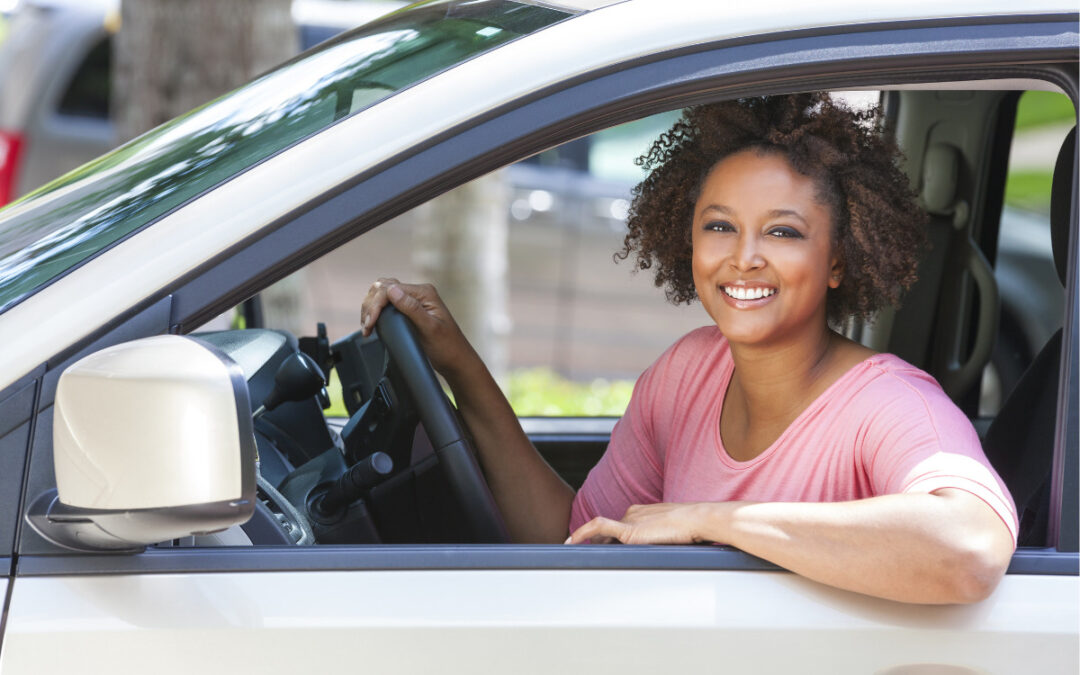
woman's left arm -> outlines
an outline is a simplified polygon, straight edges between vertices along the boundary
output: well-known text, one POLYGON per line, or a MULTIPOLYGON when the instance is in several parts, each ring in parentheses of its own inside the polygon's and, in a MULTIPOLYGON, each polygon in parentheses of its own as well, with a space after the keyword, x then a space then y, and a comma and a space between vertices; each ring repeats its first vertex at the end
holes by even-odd
POLYGON ((621 521, 597 517, 574 532, 566 543, 582 543, 594 538, 641 544, 713 542, 731 545, 811 579, 840 588, 899 601, 936 604, 977 602, 991 594, 1008 566, 1014 547, 1012 535, 995 511, 981 499, 961 489, 945 488, 929 493, 902 493, 846 502, 822 503, 757 502, 667 503, 631 507, 621 521))

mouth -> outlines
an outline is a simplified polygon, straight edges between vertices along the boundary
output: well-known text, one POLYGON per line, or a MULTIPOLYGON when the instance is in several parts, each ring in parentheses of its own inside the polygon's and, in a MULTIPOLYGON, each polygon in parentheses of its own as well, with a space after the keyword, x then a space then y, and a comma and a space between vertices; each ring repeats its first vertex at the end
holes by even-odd
POLYGON ((755 286, 745 286, 732 285, 728 286, 719 286, 726 298, 741 302, 765 300, 776 295, 778 291, 775 287, 755 286))

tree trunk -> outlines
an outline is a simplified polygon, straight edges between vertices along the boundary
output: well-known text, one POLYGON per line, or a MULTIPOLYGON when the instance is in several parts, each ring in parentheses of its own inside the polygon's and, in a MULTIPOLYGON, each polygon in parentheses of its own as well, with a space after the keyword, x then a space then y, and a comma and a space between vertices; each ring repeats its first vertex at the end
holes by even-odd
POLYGON ((295 55, 299 46, 298 34, 290 14, 291 0, 123 0, 121 7, 121 28, 114 42, 114 110, 119 140, 125 141, 192 109, 246 82, 256 75, 295 55))
POLYGON ((506 340, 511 325, 507 311, 507 218, 508 188, 502 172, 494 172, 457 188, 435 199, 415 211, 418 222, 414 234, 414 263, 421 275, 434 283, 463 331, 500 384, 504 384, 508 360, 506 340))
MULTIPOLYGON (((112 108, 118 137, 121 143, 230 91, 298 53, 299 35, 291 16, 291 0, 121 0, 121 28, 114 39, 112 108)), ((267 325, 296 332, 305 327, 299 325, 300 300, 304 286, 302 271, 261 293, 267 325)))

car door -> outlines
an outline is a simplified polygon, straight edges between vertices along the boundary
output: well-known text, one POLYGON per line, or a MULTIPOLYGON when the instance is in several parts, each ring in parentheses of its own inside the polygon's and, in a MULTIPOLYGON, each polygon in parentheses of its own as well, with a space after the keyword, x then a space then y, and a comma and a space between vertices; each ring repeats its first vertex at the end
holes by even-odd
MULTIPOLYGON (((138 554, 106 555, 61 551, 22 528, 0 663, 3 672, 111 672, 147 662, 163 672, 340 668, 344 664, 402 673, 433 669, 537 672, 608 669, 632 672, 701 668, 767 672, 931 672, 946 665, 958 672, 1075 671, 1078 619, 1076 532, 1077 293, 1075 272, 1070 276, 1057 447, 1056 516, 1060 535, 1048 547, 1017 552, 1009 573, 989 600, 970 606, 922 607, 879 600, 821 586, 735 550, 710 547, 586 547, 486 545, 152 548, 138 554)), ((442 188, 591 129, 716 96, 850 86, 917 85, 926 79, 971 81, 1018 76, 1049 81, 1075 97, 1075 16, 1058 21, 948 20, 761 36, 657 54, 551 86, 424 143, 296 210, 195 270, 190 270, 76 349, 67 349, 23 382, 35 391, 24 504, 51 483, 51 393, 55 375, 75 354, 139 335, 192 329, 262 286, 442 188), (1041 64, 1065 60, 1065 70, 1041 64)), ((597 447, 609 431, 598 422, 553 422, 546 431, 557 448, 576 438, 597 447)), ((415 98, 445 94, 437 78, 411 90, 415 98)), ((252 196, 237 185, 219 188, 221 204, 252 196)), ((251 180, 285 170, 268 161, 251 180)), ((158 233, 151 227, 132 239, 154 242, 158 233)))

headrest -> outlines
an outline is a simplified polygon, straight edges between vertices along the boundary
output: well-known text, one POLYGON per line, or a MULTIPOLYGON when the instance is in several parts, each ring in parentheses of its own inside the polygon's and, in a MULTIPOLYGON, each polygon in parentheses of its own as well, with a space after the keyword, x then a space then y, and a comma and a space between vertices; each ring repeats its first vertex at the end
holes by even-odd
POLYGON ((956 147, 943 143, 935 143, 927 148, 923 161, 923 177, 922 196, 925 209, 932 215, 945 216, 952 215, 955 210, 960 160, 959 152, 956 147))
POLYGON ((1068 244, 1070 228, 1070 212, 1073 190, 1076 183, 1074 168, 1077 130, 1075 126, 1065 138, 1057 158, 1053 176, 1050 211, 1051 238, 1054 260, 1059 278, 1063 286, 1065 285, 1068 260, 1068 244))

